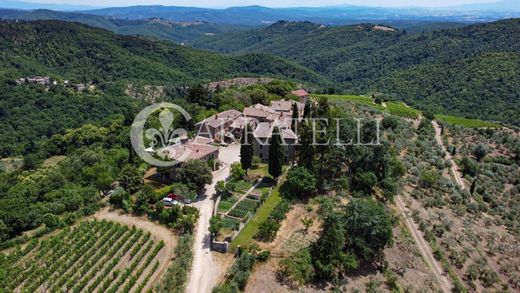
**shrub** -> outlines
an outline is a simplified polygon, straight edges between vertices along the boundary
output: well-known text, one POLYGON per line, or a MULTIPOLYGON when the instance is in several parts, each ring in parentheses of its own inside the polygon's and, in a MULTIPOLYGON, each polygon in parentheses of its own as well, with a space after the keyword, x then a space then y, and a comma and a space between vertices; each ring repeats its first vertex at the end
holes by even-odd
POLYGON ((283 259, 280 263, 281 267, 280 272, 283 276, 296 283, 300 285, 306 284, 312 281, 314 277, 314 269, 312 265, 312 257, 308 247, 299 251, 290 257, 283 259))
POLYGON ((276 234, 279 229, 281 225, 280 223, 272 219, 268 219, 260 223, 258 230, 255 236, 255 239, 266 242, 274 240, 276 238, 276 234))
POLYGON ((298 166, 300 167, 295 167, 290 169, 288 173, 286 182, 288 190, 292 193, 296 195, 304 195, 302 196, 308 195, 314 192, 316 188, 317 182, 315 177, 309 170, 304 167, 298 166))

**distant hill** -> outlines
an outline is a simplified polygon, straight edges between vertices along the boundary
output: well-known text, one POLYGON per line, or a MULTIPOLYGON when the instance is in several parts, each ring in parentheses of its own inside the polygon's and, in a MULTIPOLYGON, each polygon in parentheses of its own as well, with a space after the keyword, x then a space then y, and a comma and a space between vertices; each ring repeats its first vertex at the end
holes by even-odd
POLYGON ((241 56, 229 57, 163 42, 153 41, 137 37, 118 35, 105 30, 93 28, 81 24, 56 21, 12 22, 0 21, 0 76, 11 78, 32 75, 54 75, 62 78, 82 80, 107 81, 136 80, 156 84, 174 83, 179 84, 190 84, 200 81, 210 81, 228 77, 251 75, 276 76, 314 83, 321 83, 325 80, 314 72, 294 63, 272 56, 254 53, 241 56))
POLYGON ((520 77, 520 19, 512 19, 486 24, 473 25, 461 28, 423 33, 404 33, 399 30, 382 30, 371 24, 336 27, 331 27, 305 22, 279 22, 269 27, 212 38, 207 36, 194 44, 198 47, 224 53, 242 54, 251 52, 273 54, 299 63, 331 79, 339 90, 363 94, 371 91, 387 93, 422 109, 434 109, 439 112, 503 121, 520 125, 520 88, 516 85, 520 77))
POLYGON ((520 12, 520 1, 514 0, 502 0, 498 1, 489 3, 482 3, 468 4, 450 7, 446 9, 456 10, 461 11, 459 10, 468 11, 476 10, 485 11, 490 11, 513 12, 520 12))
POLYGON ((13 20, 60 20, 72 22, 77 22, 100 28, 110 30, 120 34, 129 35, 142 35, 164 40, 169 40, 178 43, 186 43, 206 35, 218 35, 247 29, 247 27, 234 25, 222 24, 216 24, 198 21, 194 22, 175 22, 170 20, 157 18, 133 20, 123 19, 117 19, 103 16, 74 12, 66 12, 40 9, 36 10, 24 10, 0 9, 0 19, 13 20))
POLYGON ((120 18, 137 19, 143 19, 156 17, 178 21, 204 21, 214 23, 221 23, 247 25, 263 25, 275 23, 280 20, 299 21, 308 21, 332 25, 338 25, 353 24, 363 22, 381 22, 391 25, 406 24, 412 22, 480 22, 496 20, 514 16, 520 17, 520 13, 489 12, 481 11, 468 12, 461 10, 451 12, 447 11, 421 8, 400 8, 368 7, 347 5, 327 7, 308 8, 304 7, 286 8, 270 8, 258 6, 234 7, 223 9, 213 9, 189 7, 165 6, 145 6, 115 7, 91 10, 86 13, 120 18))
POLYGON ((39 3, 27 1, 7 0, 2 0, 0 4, 0 8, 9 9, 23 9, 27 10, 38 9, 49 9, 65 11, 89 10, 94 9, 99 7, 92 6, 86 5, 80 5, 58 4, 39 3))

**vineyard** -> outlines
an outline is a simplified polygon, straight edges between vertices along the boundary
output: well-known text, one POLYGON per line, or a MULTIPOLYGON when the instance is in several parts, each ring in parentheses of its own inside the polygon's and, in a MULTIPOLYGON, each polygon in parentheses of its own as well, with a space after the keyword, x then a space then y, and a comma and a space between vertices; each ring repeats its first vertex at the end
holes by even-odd
POLYGON ((159 261, 155 258, 165 246, 164 242, 155 240, 151 234, 140 229, 103 220, 101 221, 86 221, 73 228, 67 228, 44 240, 34 239, 24 247, 18 247, 4 256, 0 255, 0 264, 5 270, 5 274, 2 278, 0 292, 9 291, 32 292, 41 291, 64 292, 141 292, 145 287, 159 267, 159 261))

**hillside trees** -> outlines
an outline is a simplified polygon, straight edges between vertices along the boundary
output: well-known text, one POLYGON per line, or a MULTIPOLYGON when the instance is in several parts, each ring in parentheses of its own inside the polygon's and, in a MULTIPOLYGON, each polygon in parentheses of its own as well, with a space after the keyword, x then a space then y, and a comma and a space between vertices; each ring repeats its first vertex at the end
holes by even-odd
POLYGON ((341 218, 337 215, 331 215, 325 220, 320 236, 313 249, 313 256, 314 266, 316 270, 316 277, 321 280, 333 280, 352 269, 357 268, 357 261, 350 255, 344 252, 344 248, 346 243, 345 234, 345 229, 342 223, 341 218))
POLYGON ((388 213, 383 205, 371 199, 357 199, 350 202, 346 209, 345 215, 346 245, 347 250, 351 251, 360 259, 369 263, 380 258, 385 247, 392 244, 392 221, 388 213))

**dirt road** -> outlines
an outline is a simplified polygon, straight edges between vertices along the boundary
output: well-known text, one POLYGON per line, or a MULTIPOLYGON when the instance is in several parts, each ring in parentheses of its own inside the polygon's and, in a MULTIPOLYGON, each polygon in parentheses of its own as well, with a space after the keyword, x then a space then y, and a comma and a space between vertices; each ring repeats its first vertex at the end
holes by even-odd
POLYGON ((437 142, 442 148, 446 155, 446 159, 452 163, 451 170, 451 171, 456 182, 460 187, 461 189, 465 189, 465 185, 461 175, 458 170, 460 169, 453 159, 451 155, 447 150, 444 145, 442 141, 442 137, 441 136, 442 130, 438 123, 436 121, 432 121, 432 124, 435 129, 435 137, 437 142))
POLYGON ((435 260, 430 246, 424 239, 422 234, 419 230, 413 219, 409 218, 406 212, 406 208, 404 203, 402 200, 400 194, 396 198, 396 204, 402 215, 405 221, 406 226, 411 233, 414 240, 423 258, 426 262, 432 269, 434 275, 438 282, 440 287, 443 292, 447 293, 451 292, 452 285, 450 280, 445 276, 443 274, 443 270, 439 263, 435 260))
POLYGON ((225 180, 229 176, 230 170, 230 164, 239 160, 240 145, 231 145, 220 150, 219 159, 226 164, 225 166, 213 174, 213 180, 212 184, 207 186, 204 198, 194 203, 194 206, 198 208, 200 212, 200 217, 196 229, 193 249, 194 257, 186 291, 190 293, 202 293, 211 292, 219 276, 222 272, 223 268, 217 265, 213 254, 210 250, 210 243, 209 222, 213 212, 213 202, 212 197, 215 192, 215 183, 221 180, 225 180))

